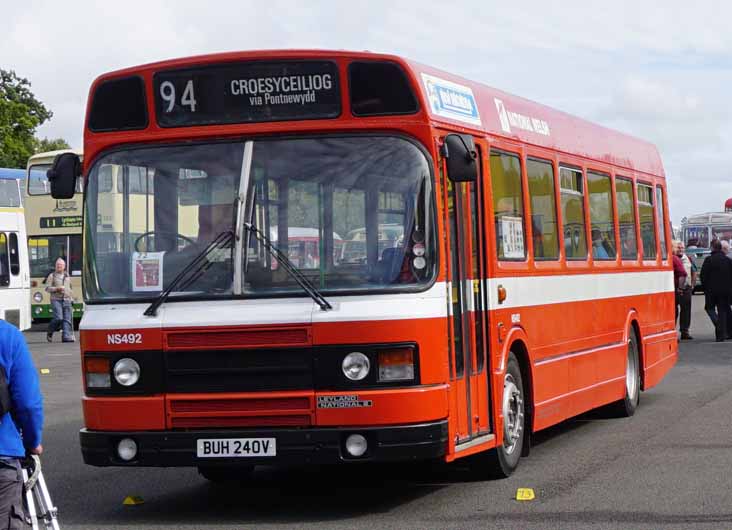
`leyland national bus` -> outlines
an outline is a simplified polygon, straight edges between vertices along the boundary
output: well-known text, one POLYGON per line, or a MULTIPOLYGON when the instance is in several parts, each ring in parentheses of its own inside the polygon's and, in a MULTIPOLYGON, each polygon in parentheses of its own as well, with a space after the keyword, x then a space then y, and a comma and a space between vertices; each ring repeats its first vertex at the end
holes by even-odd
POLYGON ((46 174, 57 155, 68 152, 81 156, 81 150, 59 150, 35 154, 30 157, 27 164, 25 211, 28 233, 28 249, 30 257, 31 285, 31 306, 32 316, 35 321, 42 321, 53 318, 49 295, 45 290, 45 279, 54 269, 56 260, 60 257, 65 260, 73 291, 77 299, 73 304, 73 319, 80 319, 83 311, 81 292, 82 247, 82 191, 80 178, 77 185, 76 194, 71 198, 62 200, 52 198, 50 186, 46 174))
POLYGON ((30 281, 27 248, 27 239, 21 191, 21 184, 25 176, 24 170, 0 168, 0 318, 23 330, 28 329, 31 323, 30 306, 30 281))
POLYGON ((81 327, 85 427, 79 436, 84 462, 98 466, 195 466, 211 480, 237 476, 260 464, 395 461, 433 459, 450 462, 474 454, 473 465, 506 476, 528 452, 531 434, 588 410, 606 405, 627 416, 635 413, 641 391, 657 385, 677 359, 666 181, 659 155, 654 145, 465 79, 393 55, 322 51, 261 51, 202 56, 149 64, 103 75, 92 84, 86 119, 83 166, 73 154, 59 157, 49 173, 56 197, 69 196, 77 173, 85 176, 84 267, 85 312, 81 327), (149 200, 134 206, 125 179, 121 191, 130 218, 145 219, 148 230, 111 251, 105 246, 103 221, 111 209, 103 177, 110 167, 124 175, 140 167, 150 176, 149 200), (289 245, 290 226, 317 232, 317 260, 299 254, 308 245, 289 245), (336 235, 364 243, 352 260, 345 240, 339 253, 336 235))

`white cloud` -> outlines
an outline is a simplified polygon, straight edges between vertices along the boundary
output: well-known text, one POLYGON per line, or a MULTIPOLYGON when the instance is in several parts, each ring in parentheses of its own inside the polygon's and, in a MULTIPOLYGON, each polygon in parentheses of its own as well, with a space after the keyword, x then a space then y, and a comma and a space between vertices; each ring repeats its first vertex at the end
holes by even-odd
POLYGON ((88 1, 66 3, 29 0, 3 5, 4 28, 9 28, 0 41, 0 65, 32 80, 34 93, 54 111, 54 118, 39 130, 40 136, 61 136, 80 146, 88 88, 96 75, 127 66, 182 56, 233 50, 275 48, 322 48, 382 51, 404 55, 646 139, 658 145, 664 159, 670 185, 671 213, 676 220, 697 210, 717 209, 725 196, 732 196, 729 155, 732 151, 728 88, 732 83, 732 34, 729 30, 732 6, 725 2, 648 1, 620 0, 610 3, 572 1, 553 3, 536 0, 512 3, 372 0, 367 2, 309 1, 179 1, 130 0, 120 5, 88 1))

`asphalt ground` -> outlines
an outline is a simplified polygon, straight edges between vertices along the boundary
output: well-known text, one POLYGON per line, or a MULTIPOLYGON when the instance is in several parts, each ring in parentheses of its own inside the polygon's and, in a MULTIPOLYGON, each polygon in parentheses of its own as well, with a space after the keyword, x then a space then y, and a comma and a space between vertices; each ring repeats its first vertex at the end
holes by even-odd
POLYGON ((485 480, 474 475, 466 465, 441 466, 415 465, 304 469, 258 469, 248 483, 223 487, 210 484, 192 468, 172 469, 93 468, 82 463, 77 432, 82 427, 80 362, 78 344, 46 343, 44 332, 30 331, 26 336, 38 368, 50 371, 41 375, 46 411, 44 472, 64 529, 114 529, 363 528, 461 528, 726 529, 732 529, 732 342, 714 343, 712 327, 703 311, 703 297, 695 295, 692 330, 695 340, 681 344, 679 362, 660 385, 642 395, 640 407, 633 418, 615 419, 599 411, 584 415, 537 434, 531 454, 508 480, 485 480), (533 488, 536 496, 532 501, 515 501, 517 488, 533 488), (144 503, 131 506, 122 504, 127 495, 140 496, 144 503))

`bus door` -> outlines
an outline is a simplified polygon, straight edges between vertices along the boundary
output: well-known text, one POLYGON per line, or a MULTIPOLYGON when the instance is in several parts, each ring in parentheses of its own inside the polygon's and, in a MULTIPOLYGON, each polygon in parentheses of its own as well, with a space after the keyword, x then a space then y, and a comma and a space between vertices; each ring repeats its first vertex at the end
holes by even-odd
MULTIPOLYGON (((447 188, 447 225, 449 229, 450 253, 450 298, 452 338, 451 369, 453 390, 457 409, 456 450, 460 450, 459 444, 468 442, 490 431, 489 410, 489 382, 487 362, 487 303, 484 281, 486 277, 484 216, 483 211, 482 174, 476 183, 444 181, 447 188)), ((482 159, 478 145, 478 164, 482 159)))

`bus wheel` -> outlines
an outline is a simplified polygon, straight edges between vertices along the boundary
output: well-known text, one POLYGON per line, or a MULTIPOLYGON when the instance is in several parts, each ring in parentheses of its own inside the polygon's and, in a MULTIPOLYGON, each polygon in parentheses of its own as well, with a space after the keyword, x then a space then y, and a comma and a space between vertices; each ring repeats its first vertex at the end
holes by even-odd
POLYGON ((612 409, 619 417, 629 417, 633 415, 638 407, 640 394, 640 369, 638 340, 635 331, 631 331, 630 336, 628 341, 626 357, 625 392, 624 398, 612 404, 612 409))
POLYGON ((243 482, 248 479, 254 470, 254 466, 251 465, 247 466, 226 467, 210 466, 199 466, 198 469, 199 474, 211 482, 219 484, 243 482))
POLYGON ((484 456, 485 472, 492 478, 504 478, 510 476, 517 467, 521 455, 525 437, 525 395, 519 363, 512 351, 509 355, 506 372, 504 377, 503 392, 501 404, 503 419, 503 434, 501 445, 490 451, 484 456))

